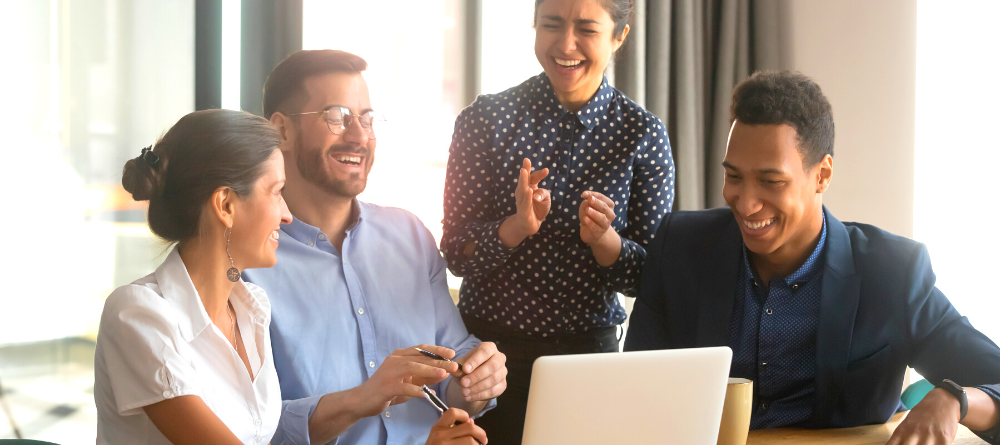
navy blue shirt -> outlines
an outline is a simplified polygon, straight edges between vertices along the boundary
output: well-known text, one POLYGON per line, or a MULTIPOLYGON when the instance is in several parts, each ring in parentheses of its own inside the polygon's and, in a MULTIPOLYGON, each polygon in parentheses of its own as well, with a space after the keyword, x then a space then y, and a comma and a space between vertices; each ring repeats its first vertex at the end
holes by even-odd
POLYGON ((816 364, 816 340, 824 259, 822 254, 826 239, 826 222, 824 217, 822 232, 815 249, 800 268, 783 279, 772 279, 766 287, 751 269, 745 244, 743 250, 743 266, 739 276, 736 301, 730 323, 728 346, 734 351, 730 376, 751 379, 753 383, 754 396, 750 428, 755 429, 795 425, 811 418, 814 403, 816 364))
POLYGON ((571 112, 556 99, 549 78, 543 73, 503 93, 481 96, 457 117, 448 163, 444 195, 444 226, 441 248, 453 273, 464 278, 458 308, 467 315, 529 335, 548 337, 621 324, 627 317, 614 292, 634 295, 645 256, 644 246, 653 238, 660 221, 673 205, 674 164, 663 122, 604 81, 591 100, 577 112, 571 112), (539 186, 551 191, 552 207, 539 231, 511 250, 501 243, 498 230, 504 219, 516 213, 514 193, 524 157, 530 159, 533 169, 549 168, 549 173, 539 186), (613 227, 622 238, 621 254, 612 267, 601 267, 580 237, 579 208, 584 190, 600 192, 615 202, 613 227), (464 249, 469 242, 477 244, 474 252, 467 256, 464 249))

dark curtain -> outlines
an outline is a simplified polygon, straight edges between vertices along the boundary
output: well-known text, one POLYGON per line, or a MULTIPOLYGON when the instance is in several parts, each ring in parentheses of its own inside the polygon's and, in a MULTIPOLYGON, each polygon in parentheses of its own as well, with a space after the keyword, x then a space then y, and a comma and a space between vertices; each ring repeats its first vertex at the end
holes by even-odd
POLYGON ((667 126, 676 165, 676 210, 692 210, 725 206, 722 196, 723 172, 721 164, 725 154, 729 128, 729 107, 732 88, 756 70, 781 67, 782 38, 779 0, 635 0, 636 11, 628 38, 615 63, 615 86, 662 119, 667 126))

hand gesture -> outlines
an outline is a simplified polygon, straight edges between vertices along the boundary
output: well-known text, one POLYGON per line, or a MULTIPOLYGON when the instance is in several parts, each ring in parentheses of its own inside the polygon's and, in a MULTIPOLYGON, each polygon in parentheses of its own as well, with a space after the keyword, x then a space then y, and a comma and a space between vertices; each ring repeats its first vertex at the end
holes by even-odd
POLYGON ((462 364, 461 370, 452 373, 453 377, 461 386, 463 396, 467 402, 484 401, 497 397, 504 392, 507 386, 506 376, 508 372, 505 365, 506 359, 505 355, 497 350, 496 345, 492 342, 483 342, 459 360, 462 364))
POLYGON ((960 411, 960 405, 958 400, 944 389, 936 388, 931 391, 908 413, 906 417, 896 428, 886 445, 923 444, 951 444, 955 440, 958 430, 960 411))
POLYGON ((579 213, 580 225, 580 235, 582 240, 589 245, 594 245, 604 237, 609 231, 613 231, 611 224, 616 217, 614 210, 615 206, 613 201, 609 198, 600 193, 592 191, 587 191, 582 194, 583 200, 580 205, 579 213))
POLYGON ((520 233, 525 237, 533 235, 538 232, 541 224, 549 213, 551 206, 551 198, 549 190, 538 188, 539 182, 547 176, 548 172, 547 168, 536 171, 531 171, 531 163, 526 157, 523 161, 515 193, 517 213, 514 217, 518 223, 520 233))
MULTIPOLYGON (((394 351, 392 355, 386 358, 372 376, 356 389, 361 393, 357 399, 362 405, 357 408, 363 417, 378 415, 391 405, 402 403, 412 398, 424 397, 419 386, 436 384, 445 379, 449 373, 454 373, 459 369, 455 362, 433 359, 423 356, 413 347, 394 351)), ((454 357, 454 351, 440 346, 420 345, 418 347, 435 353, 446 358, 454 357)))
POLYGON ((451 408, 445 412, 432 428, 425 445, 476 445, 477 443, 486 444, 487 440, 485 432, 479 427, 475 425, 473 420, 465 411, 455 408, 451 408))

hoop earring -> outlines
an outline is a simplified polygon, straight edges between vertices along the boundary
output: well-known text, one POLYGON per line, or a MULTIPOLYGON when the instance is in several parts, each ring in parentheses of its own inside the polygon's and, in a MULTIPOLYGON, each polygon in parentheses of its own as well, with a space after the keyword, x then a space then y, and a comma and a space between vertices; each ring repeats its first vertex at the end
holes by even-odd
POLYGON ((232 258, 229 252, 229 247, 230 237, 232 229, 228 228, 226 234, 226 250, 227 256, 231 263, 231 267, 227 271, 227 275, 228 279, 232 282, 237 282, 241 279, 241 274, 239 270, 235 266, 232 258))

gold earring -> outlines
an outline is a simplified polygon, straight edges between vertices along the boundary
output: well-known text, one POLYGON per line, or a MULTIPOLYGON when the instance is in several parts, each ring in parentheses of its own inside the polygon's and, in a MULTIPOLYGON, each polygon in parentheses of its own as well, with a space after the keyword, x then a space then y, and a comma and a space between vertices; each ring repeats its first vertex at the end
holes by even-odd
POLYGON ((229 247, 230 237, 232 229, 228 228, 226 232, 226 250, 227 256, 231 263, 231 267, 227 271, 227 275, 228 279, 232 282, 237 282, 241 279, 241 274, 239 270, 235 266, 232 258, 229 252, 229 247))

